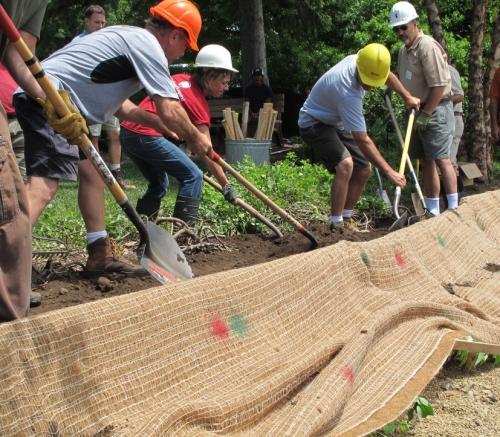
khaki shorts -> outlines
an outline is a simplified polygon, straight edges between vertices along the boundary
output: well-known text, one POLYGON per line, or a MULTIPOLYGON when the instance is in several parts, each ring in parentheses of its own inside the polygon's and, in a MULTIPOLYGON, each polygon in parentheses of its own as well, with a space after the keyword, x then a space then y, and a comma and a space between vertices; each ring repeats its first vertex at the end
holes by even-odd
POLYGON ((421 131, 415 129, 412 133, 412 138, 410 148, 410 156, 415 159, 424 159, 428 160, 445 159, 450 159, 450 152, 455 125, 452 101, 450 99, 439 104, 435 109, 432 114, 426 129, 421 131))
POLYGON ((369 167, 370 163, 365 157, 360 149, 356 144, 350 132, 339 130, 335 127, 318 122, 312 126, 305 128, 300 128, 300 133, 305 142, 312 148, 314 161, 323 164, 329 172, 335 172, 335 168, 340 162, 349 157, 352 157, 355 167, 369 167))
POLYGON ((110 131, 120 133, 120 123, 118 118, 113 116, 102 124, 96 124, 88 126, 91 137, 100 137, 103 128, 106 132, 110 131))

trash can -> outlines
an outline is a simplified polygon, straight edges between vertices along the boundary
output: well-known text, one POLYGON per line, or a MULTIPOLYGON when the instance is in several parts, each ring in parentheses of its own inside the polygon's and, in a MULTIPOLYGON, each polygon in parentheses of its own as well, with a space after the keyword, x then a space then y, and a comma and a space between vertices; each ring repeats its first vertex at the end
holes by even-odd
POLYGON ((262 140, 246 139, 244 140, 226 140, 225 145, 225 156, 228 163, 233 164, 238 162, 242 162, 245 155, 248 155, 256 165, 267 163, 270 163, 270 158, 271 140, 262 140))

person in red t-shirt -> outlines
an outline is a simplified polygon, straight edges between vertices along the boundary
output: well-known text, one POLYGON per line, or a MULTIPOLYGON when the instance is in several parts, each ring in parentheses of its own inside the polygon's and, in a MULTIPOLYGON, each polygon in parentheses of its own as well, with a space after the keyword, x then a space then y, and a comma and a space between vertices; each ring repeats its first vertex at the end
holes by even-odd
POLYGON ((490 107, 491 129, 491 134, 495 144, 500 138, 500 68, 497 68, 491 85, 490 92, 490 107))
MULTIPOLYGON (((121 125, 120 140, 129 157, 133 160, 149 183, 145 194, 138 200, 137 207, 138 212, 154 220, 158 213, 162 199, 166 193, 169 185, 168 175, 174 176, 180 183, 173 215, 190 225, 196 221, 200 200, 203 176, 201 171, 188 155, 160 132, 142 125, 124 121, 121 125)), ((193 124, 210 140, 210 112, 206 97, 220 97, 228 88, 232 73, 238 72, 232 66, 231 56, 228 50, 219 45, 207 45, 199 51, 194 65, 195 71, 192 75, 178 74, 173 76, 181 102, 193 124)), ((217 179, 223 188, 225 199, 233 203, 238 197, 220 166, 204 155, 202 158, 210 171, 217 179)), ((156 113, 155 103, 147 96, 138 106, 151 113, 156 113)))

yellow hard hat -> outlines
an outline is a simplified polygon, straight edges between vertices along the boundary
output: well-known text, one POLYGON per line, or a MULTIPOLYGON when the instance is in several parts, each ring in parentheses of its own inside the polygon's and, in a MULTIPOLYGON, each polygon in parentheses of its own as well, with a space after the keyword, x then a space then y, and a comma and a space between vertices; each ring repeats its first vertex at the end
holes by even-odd
POLYGON ((356 65, 358 73, 363 84, 373 87, 379 87, 385 84, 390 71, 391 55, 386 47, 377 43, 371 43, 360 50, 357 54, 356 65))

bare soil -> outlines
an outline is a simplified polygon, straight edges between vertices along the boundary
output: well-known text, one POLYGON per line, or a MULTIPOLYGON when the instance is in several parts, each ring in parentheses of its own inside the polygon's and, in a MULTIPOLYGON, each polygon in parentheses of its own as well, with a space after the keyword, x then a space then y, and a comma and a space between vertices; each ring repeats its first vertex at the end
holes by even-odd
MULTIPOLYGON (((490 362, 479 369, 470 371, 460 368, 454 360, 450 360, 422 394, 433 404, 435 415, 416 422, 408 435, 423 436, 497 436, 500 429, 500 410, 498 401, 500 388, 500 369, 494 369, 490 362)), ((43 298, 43 305, 32 309, 31 316, 65 307, 145 289, 158 285, 154 278, 127 278, 115 276, 106 278, 86 279, 81 276, 81 266, 85 259, 85 255, 81 254, 69 262, 66 258, 64 261, 54 260, 43 268, 41 274, 46 278, 39 288, 43 298)), ((309 240, 297 232, 286 235, 280 239, 255 234, 226 237, 222 240, 226 250, 206 250, 186 255, 196 277, 220 271, 248 266, 299 253, 309 250, 310 246, 309 240)), ((317 223, 307 226, 317 238, 320 247, 334 244, 342 240, 355 241, 365 241, 381 237, 387 233, 387 226, 392 223, 392 219, 367 232, 354 233, 346 229, 331 231, 327 224, 317 223)), ((125 256, 133 259, 133 248, 125 249, 125 256)))

